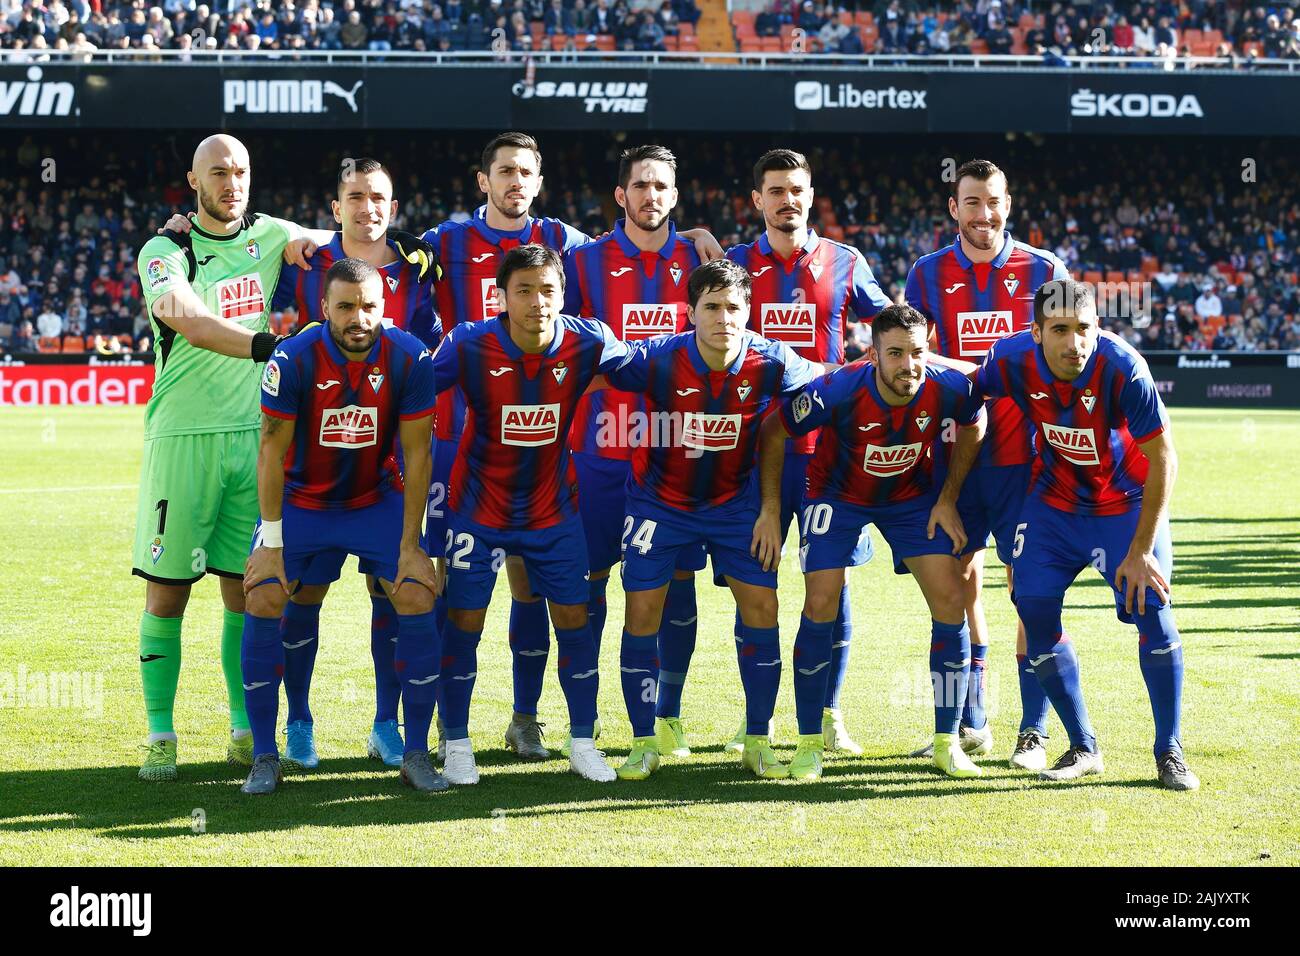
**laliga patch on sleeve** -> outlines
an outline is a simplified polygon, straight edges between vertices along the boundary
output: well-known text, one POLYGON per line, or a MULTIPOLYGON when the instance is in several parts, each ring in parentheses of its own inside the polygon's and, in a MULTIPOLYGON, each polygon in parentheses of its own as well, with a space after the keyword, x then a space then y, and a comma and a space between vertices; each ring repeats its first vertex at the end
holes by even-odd
POLYGON ((804 392, 797 396, 792 404, 792 414, 795 423, 800 423, 811 413, 813 401, 810 392, 804 392))
POLYGON ((155 290, 170 283, 172 277, 167 265, 162 258, 153 258, 146 265, 146 280, 151 291, 155 290))
POLYGON ((273 359, 266 364, 262 382, 262 390, 268 395, 274 397, 278 397, 281 373, 277 362, 273 359))

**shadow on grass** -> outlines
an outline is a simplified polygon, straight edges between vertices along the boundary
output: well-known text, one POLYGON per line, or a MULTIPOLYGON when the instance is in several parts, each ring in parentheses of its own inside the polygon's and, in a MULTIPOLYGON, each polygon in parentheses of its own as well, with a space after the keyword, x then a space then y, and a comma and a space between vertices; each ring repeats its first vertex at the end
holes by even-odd
POLYGON ((1300 653, 1267 653, 1256 655, 1261 658, 1275 660, 1300 660, 1300 653))

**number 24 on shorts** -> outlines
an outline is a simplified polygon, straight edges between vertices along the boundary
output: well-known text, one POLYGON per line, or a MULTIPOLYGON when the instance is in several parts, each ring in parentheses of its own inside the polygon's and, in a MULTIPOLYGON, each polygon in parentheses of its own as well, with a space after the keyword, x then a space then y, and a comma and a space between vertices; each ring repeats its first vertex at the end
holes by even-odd
POLYGON ((635 520, 632 516, 626 516, 621 546, 625 552, 629 546, 635 547, 643 556, 651 550, 653 536, 657 526, 657 522, 650 519, 643 519, 633 534, 635 520), (631 541, 627 540, 630 533, 632 534, 631 541))

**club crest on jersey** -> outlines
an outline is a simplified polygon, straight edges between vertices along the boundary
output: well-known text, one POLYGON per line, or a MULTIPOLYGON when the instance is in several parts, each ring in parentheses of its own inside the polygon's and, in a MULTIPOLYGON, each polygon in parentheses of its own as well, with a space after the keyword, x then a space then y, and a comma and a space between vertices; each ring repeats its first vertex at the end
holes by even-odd
POLYGON ((367 376, 373 391, 377 394, 384 380, 384 376, 381 372, 380 368, 377 366, 373 368, 371 373, 367 376))
POLYGON ((378 434, 377 408, 349 405, 335 409, 326 409, 322 411, 319 439, 319 444, 324 447, 353 448, 367 447, 377 444, 378 434))
POLYGON ((677 309, 673 305, 628 303, 623 305, 623 341, 644 340, 675 333, 677 326, 677 309))
POLYGON ((390 275, 385 277, 388 286, 391 292, 396 292, 398 285, 398 278, 390 275))
POLYGON ((260 246, 256 239, 249 239, 245 246, 246 253, 254 260, 260 260, 260 246))
POLYGON ((814 261, 809 264, 808 269, 809 273, 812 275, 814 282, 818 282, 823 271, 823 265, 818 261, 814 261))
POLYGON ((262 380, 262 390, 268 395, 274 397, 278 397, 281 374, 280 368, 277 362, 273 359, 266 364, 262 380))
POLYGON ((224 281, 217 286, 217 302, 219 313, 223 319, 234 321, 260 316, 265 305, 260 277, 255 273, 224 281))
POLYGON ((1084 394, 1081 396, 1081 400, 1087 412, 1091 414, 1095 405, 1096 399, 1090 388, 1085 390, 1084 394))
POLYGON ((568 368, 562 360, 551 370, 554 377, 558 385, 562 384, 568 372, 568 368))
POLYGON ((900 476, 915 465, 921 456, 922 442, 915 442, 902 445, 883 446, 872 444, 867 445, 864 453, 863 468, 868 474, 878 477, 890 478, 900 476))
POLYGON ((1061 456, 1065 461, 1075 465, 1100 465, 1095 433, 1092 429, 1063 426, 1045 422, 1042 425, 1045 439, 1061 456))
POLYGON ((670 264, 669 273, 674 285, 678 285, 683 272, 682 268, 678 264, 678 263, 674 261, 670 264))
POLYGON ((165 550, 159 537, 155 537, 149 547, 153 564, 157 564, 165 550))
POLYGON ((991 310, 989 311, 966 311, 958 312, 956 317, 959 349, 959 357, 983 357, 996 341, 1008 335, 1013 331, 1011 310, 991 310))
POLYGON ((541 446, 555 442, 559 438, 560 403, 549 404, 503 405, 501 415, 501 443, 507 445, 525 447, 541 446))
POLYGON ((925 431, 928 425, 932 420, 928 413, 923 411, 915 420, 918 428, 921 432, 925 431))
POLYGON ((1020 284, 1014 273, 1010 273, 1003 281, 1004 287, 1006 288, 1008 295, 1014 296, 1020 284))
POLYGON ((727 414, 716 414, 692 412, 685 412, 683 424, 682 443, 683 447, 706 451, 723 451, 737 448, 742 417, 739 413, 727 414))
POLYGON ((745 379, 737 389, 737 394, 741 402, 743 402, 747 399, 752 390, 747 379, 745 379))
POLYGON ((816 305, 805 303, 764 303, 760 310, 760 332, 767 338, 784 343, 792 347, 814 347, 816 343, 816 305))

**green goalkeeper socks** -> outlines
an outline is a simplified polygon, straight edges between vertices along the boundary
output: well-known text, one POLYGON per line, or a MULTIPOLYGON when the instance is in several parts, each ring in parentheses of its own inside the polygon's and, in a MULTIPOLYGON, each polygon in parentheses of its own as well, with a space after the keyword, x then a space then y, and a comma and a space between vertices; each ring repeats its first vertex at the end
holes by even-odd
POLYGON ((242 677, 241 655, 242 635, 244 624, 244 614, 223 609, 223 623, 221 643, 221 653, 222 667, 227 687, 231 719, 231 729, 237 731, 248 731, 250 726, 245 706, 245 698, 242 677))
POLYGON ((140 626, 140 666, 144 697, 150 734, 174 734, 173 713, 181 662, 181 639, 182 617, 166 618, 154 616, 146 611, 142 615, 140 626))

